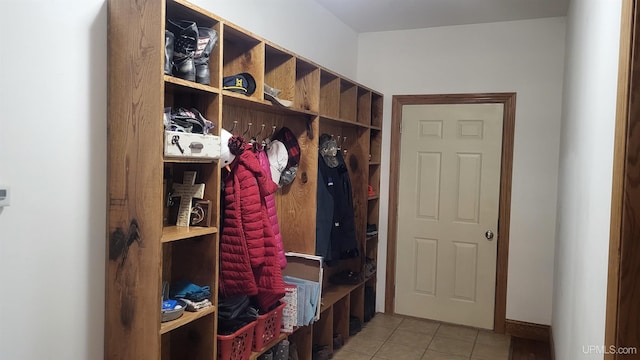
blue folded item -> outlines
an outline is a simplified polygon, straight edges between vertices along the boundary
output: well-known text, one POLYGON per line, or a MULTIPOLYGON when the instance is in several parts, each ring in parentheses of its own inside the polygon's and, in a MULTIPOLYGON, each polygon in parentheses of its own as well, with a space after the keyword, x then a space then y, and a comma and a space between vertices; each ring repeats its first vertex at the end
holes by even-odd
MULTIPOLYGON (((283 280, 287 283, 297 285, 298 287, 298 298, 302 297, 303 326, 310 325, 314 321, 316 312, 320 302, 319 296, 320 292, 320 284, 317 282, 307 280, 289 276, 283 276, 283 280)), ((301 311, 300 304, 298 308, 299 314, 301 311)))
POLYGON ((211 298, 210 286, 205 286, 201 287, 185 280, 181 280, 173 284, 171 291, 171 298, 177 299, 184 298, 196 302, 211 298))

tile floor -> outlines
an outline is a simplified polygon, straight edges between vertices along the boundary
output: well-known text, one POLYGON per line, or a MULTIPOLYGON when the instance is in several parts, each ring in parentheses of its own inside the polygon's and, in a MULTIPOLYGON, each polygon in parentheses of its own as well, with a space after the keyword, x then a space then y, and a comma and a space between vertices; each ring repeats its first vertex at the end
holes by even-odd
POLYGON ((426 320, 421 320, 388 315, 378 313, 372 320, 364 325, 362 330, 348 341, 343 347, 335 352, 333 358, 335 360, 461 360, 467 359, 480 360, 508 360, 511 340, 508 335, 495 334, 489 331, 479 330, 467 327, 457 326, 426 320))

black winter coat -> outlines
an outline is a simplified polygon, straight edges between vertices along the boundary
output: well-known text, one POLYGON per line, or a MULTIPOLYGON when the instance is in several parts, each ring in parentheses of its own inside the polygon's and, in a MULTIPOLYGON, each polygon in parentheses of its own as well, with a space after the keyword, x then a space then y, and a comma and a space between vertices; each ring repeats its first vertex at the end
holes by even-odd
POLYGON ((318 187, 317 194, 316 250, 317 255, 323 256, 328 265, 340 259, 352 258, 359 256, 358 245, 355 230, 355 225, 351 182, 345 162, 339 150, 336 157, 339 165, 334 168, 327 166, 322 156, 319 156, 318 187))

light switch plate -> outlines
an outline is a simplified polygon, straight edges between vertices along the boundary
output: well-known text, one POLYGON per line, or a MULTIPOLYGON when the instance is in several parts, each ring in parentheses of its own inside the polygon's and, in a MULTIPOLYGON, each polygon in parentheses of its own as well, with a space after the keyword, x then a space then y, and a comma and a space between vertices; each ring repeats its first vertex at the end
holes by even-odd
POLYGON ((0 186, 0 207, 10 206, 10 188, 7 186, 0 186))

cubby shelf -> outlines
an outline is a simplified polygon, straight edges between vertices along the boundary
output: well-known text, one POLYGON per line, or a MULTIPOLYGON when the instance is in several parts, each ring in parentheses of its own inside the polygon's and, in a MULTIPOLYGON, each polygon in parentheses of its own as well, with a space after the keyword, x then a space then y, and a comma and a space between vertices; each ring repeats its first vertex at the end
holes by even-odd
POLYGON ((342 299, 350 293, 355 289, 363 285, 361 283, 353 285, 335 285, 330 287, 323 291, 322 298, 321 313, 323 312, 342 299))
POLYGON ((268 101, 250 97, 223 89, 222 93, 224 98, 224 104, 233 105, 244 108, 269 113, 287 115, 317 116, 317 113, 303 109, 292 107, 287 107, 275 105, 268 101))
POLYGON ((195 82, 182 79, 168 75, 164 75, 164 79, 165 83, 175 85, 183 88, 183 90, 200 91, 217 94, 221 92, 218 88, 207 85, 200 84, 195 82))
POLYGON ((186 227, 174 226, 169 226, 164 228, 161 240, 163 243, 186 239, 187 239, 210 234, 214 234, 218 232, 218 229, 215 227, 200 227, 190 226, 186 227))
POLYGON ((196 320, 211 314, 215 313, 216 307, 213 306, 197 312, 192 312, 184 311, 183 315, 179 318, 171 321, 162 323, 160 329, 160 334, 164 334, 169 332, 182 326, 190 323, 196 320))

